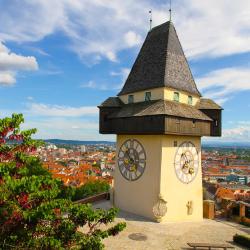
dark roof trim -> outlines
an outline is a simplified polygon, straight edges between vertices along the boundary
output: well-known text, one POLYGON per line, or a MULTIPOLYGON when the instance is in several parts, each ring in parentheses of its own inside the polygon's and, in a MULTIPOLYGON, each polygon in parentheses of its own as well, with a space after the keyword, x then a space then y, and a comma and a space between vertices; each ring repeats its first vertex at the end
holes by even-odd
POLYGON ((100 105, 97 107, 120 107, 125 104, 120 100, 120 98, 118 97, 110 97, 107 99, 100 105))
POLYGON ((205 109, 203 110, 207 109, 205 110, 210 109, 215 109, 222 110, 224 109, 212 100, 211 99, 201 98, 200 101, 199 100, 195 106, 196 108, 200 110, 205 109))

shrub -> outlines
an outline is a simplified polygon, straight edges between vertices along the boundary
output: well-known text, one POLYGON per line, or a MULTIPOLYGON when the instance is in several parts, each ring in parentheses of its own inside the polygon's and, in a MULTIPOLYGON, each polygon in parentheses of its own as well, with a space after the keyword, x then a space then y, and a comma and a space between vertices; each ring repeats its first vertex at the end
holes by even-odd
POLYGON ((242 221, 239 223, 247 227, 250 227, 250 223, 246 221, 242 221))
POLYGON ((61 186, 61 192, 59 195, 60 198, 67 198, 73 200, 71 201, 75 201, 86 198, 87 197, 106 192, 108 192, 110 188, 110 185, 105 181, 100 180, 96 180, 94 181, 90 181, 79 187, 65 186, 64 185, 62 181, 61 186))
POLYGON ((234 242, 239 244, 243 246, 249 247, 250 245, 250 236, 246 235, 240 235, 236 234, 233 236, 233 240, 234 242))
POLYGON ((92 181, 88 182, 85 184, 75 189, 75 193, 72 199, 74 201, 85 198, 89 196, 90 196, 101 193, 109 191, 110 187, 108 183, 104 181, 100 181, 98 180, 96 181, 92 181))
MULTIPOLYGON (((31 137, 36 131, 35 129, 23 131, 20 131, 20 124, 24 122, 23 115, 13 114, 11 118, 0 119, 0 249, 76 249, 97 250, 105 248, 101 240, 107 237, 116 235, 126 227, 125 223, 119 223, 105 230, 100 228, 101 224, 107 225, 113 221, 117 213, 117 209, 113 208, 109 210, 94 210, 91 205, 74 204, 71 200, 74 195, 74 189, 67 188, 63 187, 61 181, 53 178, 43 167, 38 158, 29 155, 35 151, 37 146, 41 145, 41 142, 35 141, 31 137), (84 231, 78 231, 79 227, 84 227, 84 231), (64 191, 64 197, 61 196, 64 191)), ((84 189, 91 193, 91 190, 98 191, 100 187, 94 188, 90 185, 84 189)))

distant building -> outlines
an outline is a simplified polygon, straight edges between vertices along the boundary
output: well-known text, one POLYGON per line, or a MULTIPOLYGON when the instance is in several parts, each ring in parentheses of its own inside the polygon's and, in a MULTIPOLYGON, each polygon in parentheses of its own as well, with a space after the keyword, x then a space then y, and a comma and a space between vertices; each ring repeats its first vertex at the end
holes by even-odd
POLYGON ((224 164, 225 166, 229 166, 229 159, 227 158, 224 159, 224 164))
POLYGON ((86 146, 85 145, 81 145, 80 148, 80 152, 85 153, 86 151, 86 146))
POLYGON ((46 147, 46 149, 50 149, 55 150, 57 149, 57 146, 53 144, 48 144, 46 147))
POLYGON ((63 155, 67 153, 67 150, 64 148, 59 148, 58 151, 59 154, 63 155))
POLYGON ((231 174, 227 176, 226 179, 229 182, 237 182, 244 185, 248 184, 248 183, 250 180, 250 176, 244 175, 231 174))
POLYGON ((250 200, 250 189, 248 186, 240 184, 219 184, 215 194, 216 201, 220 203, 223 200, 221 199, 239 200, 249 202, 250 200))

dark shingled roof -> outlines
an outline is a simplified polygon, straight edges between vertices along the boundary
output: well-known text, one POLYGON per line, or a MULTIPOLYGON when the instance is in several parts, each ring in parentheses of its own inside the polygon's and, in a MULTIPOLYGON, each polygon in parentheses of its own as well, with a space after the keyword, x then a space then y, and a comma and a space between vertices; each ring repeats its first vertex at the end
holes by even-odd
POLYGON ((176 102, 172 101, 162 100, 158 100, 156 101, 142 102, 130 104, 123 105, 121 109, 115 113, 111 114, 110 118, 117 118, 137 116, 142 116, 165 115, 174 116, 194 119, 211 121, 213 120, 210 118, 202 112, 197 109, 193 106, 176 102))
POLYGON ((218 109, 222 110, 223 108, 214 102, 213 100, 209 99, 201 98, 200 101, 199 100, 195 107, 198 109, 202 110, 203 109, 218 109))
POLYGON ((110 97, 104 101, 99 107, 121 107, 119 106, 123 105, 123 103, 120 99, 119 97, 110 97))
POLYGON ((171 22, 167 22, 154 28, 149 32, 144 43, 134 64, 122 90, 118 95, 121 95, 148 89, 162 87, 168 87, 187 92, 201 96, 201 95, 197 88, 179 40, 175 28, 171 22))

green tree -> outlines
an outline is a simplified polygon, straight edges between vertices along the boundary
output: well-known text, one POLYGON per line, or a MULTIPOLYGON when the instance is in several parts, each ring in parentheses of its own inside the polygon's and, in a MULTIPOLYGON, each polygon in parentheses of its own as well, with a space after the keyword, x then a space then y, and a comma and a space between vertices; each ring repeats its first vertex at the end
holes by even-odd
POLYGON ((0 120, 0 249, 81 249, 96 250, 105 248, 101 240, 107 237, 116 235, 126 227, 125 223, 119 223, 105 230, 100 229, 101 224, 107 225, 113 221, 117 213, 117 209, 113 208, 109 210, 94 210, 90 204, 86 205, 78 204, 73 203, 68 197, 61 199, 61 181, 53 178, 43 167, 39 159, 31 155, 41 143, 32 139, 32 135, 36 132, 36 129, 21 131, 20 126, 24 121, 23 114, 13 114, 12 117, 8 117, 0 120), (79 227, 84 228, 79 231, 79 227))

